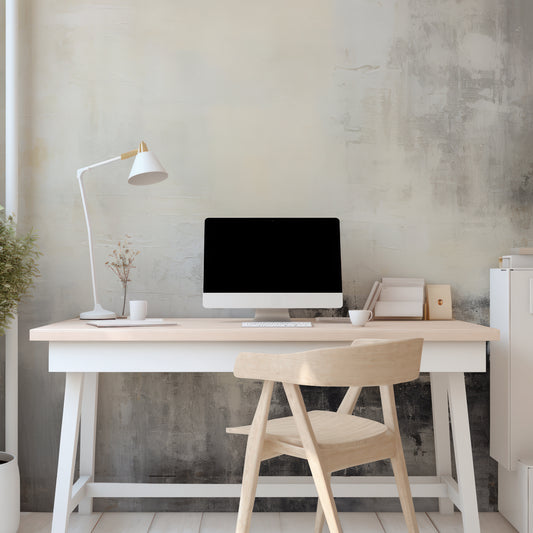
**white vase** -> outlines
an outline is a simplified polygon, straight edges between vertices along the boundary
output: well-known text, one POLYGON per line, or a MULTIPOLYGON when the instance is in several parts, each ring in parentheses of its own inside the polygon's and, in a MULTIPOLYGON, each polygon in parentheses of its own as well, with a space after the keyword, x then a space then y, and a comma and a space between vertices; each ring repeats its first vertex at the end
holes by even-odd
POLYGON ((15 456, 5 452, 0 452, 0 533, 16 533, 19 527, 20 515, 20 480, 17 460, 15 456))

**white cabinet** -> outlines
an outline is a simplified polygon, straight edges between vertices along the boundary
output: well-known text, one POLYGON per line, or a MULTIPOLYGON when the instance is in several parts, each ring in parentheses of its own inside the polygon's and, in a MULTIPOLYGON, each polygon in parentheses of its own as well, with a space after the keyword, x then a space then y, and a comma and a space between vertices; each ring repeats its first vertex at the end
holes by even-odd
POLYGON ((530 459, 522 459, 517 462, 515 470, 509 471, 500 466, 499 467, 498 485, 499 489, 499 509, 502 515, 521 533, 533 533, 533 461, 530 459))
POLYGON ((490 352, 490 454, 499 464, 499 485, 498 495, 500 512, 522 533, 530 533, 529 521, 530 499, 525 480, 529 475, 520 472, 533 456, 533 269, 492 269, 490 277, 490 326, 500 329, 500 341, 491 341, 490 352))

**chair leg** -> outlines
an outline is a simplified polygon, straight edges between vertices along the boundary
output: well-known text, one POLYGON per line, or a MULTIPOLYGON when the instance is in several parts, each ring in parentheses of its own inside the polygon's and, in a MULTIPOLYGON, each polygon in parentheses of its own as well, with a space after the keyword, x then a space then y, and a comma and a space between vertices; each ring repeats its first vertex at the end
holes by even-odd
POLYGON ((392 466, 399 494, 401 506, 409 533, 419 533, 418 525, 416 519, 412 497, 408 477, 404 455, 402 449, 397 451, 397 452, 395 457, 391 458, 392 466))
POLYGON ((317 505, 316 514, 315 518, 314 533, 322 533, 325 520, 325 517, 323 509, 319 499, 317 505))
POLYGON ((248 533, 250 526, 253 507, 254 503, 263 448, 265 431, 274 382, 265 380, 260 398, 252 424, 250 434, 247 441, 245 456, 241 493, 237 522, 236 533, 248 533))
MULTIPOLYGON (((319 499, 317 503, 316 515, 315 518, 314 533, 322 533, 323 528, 325 520, 325 518, 324 511, 319 499)), ((331 475, 329 475, 328 478, 329 483, 331 483, 331 475)))
POLYGON ((294 416, 294 420, 298 429, 306 455, 307 459, 318 494, 319 500, 325 516, 329 529, 329 533, 343 533, 338 516, 334 500, 330 482, 330 473, 325 470, 314 434, 311 423, 307 414, 299 386, 283 382, 283 386, 290 406, 294 416))
POLYGON ((342 529, 334 500, 330 482, 330 475, 325 473, 319 462, 308 459, 315 485, 318 493, 319 499, 317 507, 317 516, 315 522, 315 533, 321 532, 322 526, 317 530, 320 511, 323 515, 322 520, 322 525, 325 517, 330 533, 342 533, 342 529))
POLYGON ((250 526, 252 513, 255 497, 261 460, 260 457, 261 448, 253 446, 247 448, 245 458, 240 500, 237 520, 236 533, 248 533, 250 526))

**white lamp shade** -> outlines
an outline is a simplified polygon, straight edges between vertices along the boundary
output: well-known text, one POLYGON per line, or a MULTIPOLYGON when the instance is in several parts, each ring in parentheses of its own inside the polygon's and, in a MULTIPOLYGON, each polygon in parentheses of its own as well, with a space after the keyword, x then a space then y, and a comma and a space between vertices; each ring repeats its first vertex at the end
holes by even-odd
POLYGON ((169 176, 156 157, 151 151, 142 151, 137 154, 133 163, 128 180, 131 185, 150 185, 164 180, 169 176))

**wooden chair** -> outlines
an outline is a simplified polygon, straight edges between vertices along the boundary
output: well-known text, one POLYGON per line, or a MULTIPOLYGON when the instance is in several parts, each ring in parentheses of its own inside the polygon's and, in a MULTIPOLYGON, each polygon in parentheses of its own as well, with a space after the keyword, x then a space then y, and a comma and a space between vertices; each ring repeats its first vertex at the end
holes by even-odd
POLYGON ((315 523, 315 533, 322 532, 325 517, 331 533, 342 533, 330 483, 331 472, 352 466, 389 458, 392 464, 403 513, 410 533, 419 533, 417 526, 398 425, 393 384, 414 380, 418 378, 423 339, 411 339, 396 341, 362 339, 356 341, 350 346, 286 354, 240 353, 236 361, 233 374, 237 377, 264 381, 261 394, 252 424, 248 426, 227 428, 227 433, 248 434, 236 533, 248 533, 250 524, 261 461, 285 454, 308 460, 319 498, 315 523), (337 411, 306 411, 299 385, 314 386, 349 386, 348 390, 337 411), (363 386, 380 386, 384 424, 351 414, 363 386), (268 416, 273 387, 277 380, 283 385, 293 416, 268 420, 268 416))

